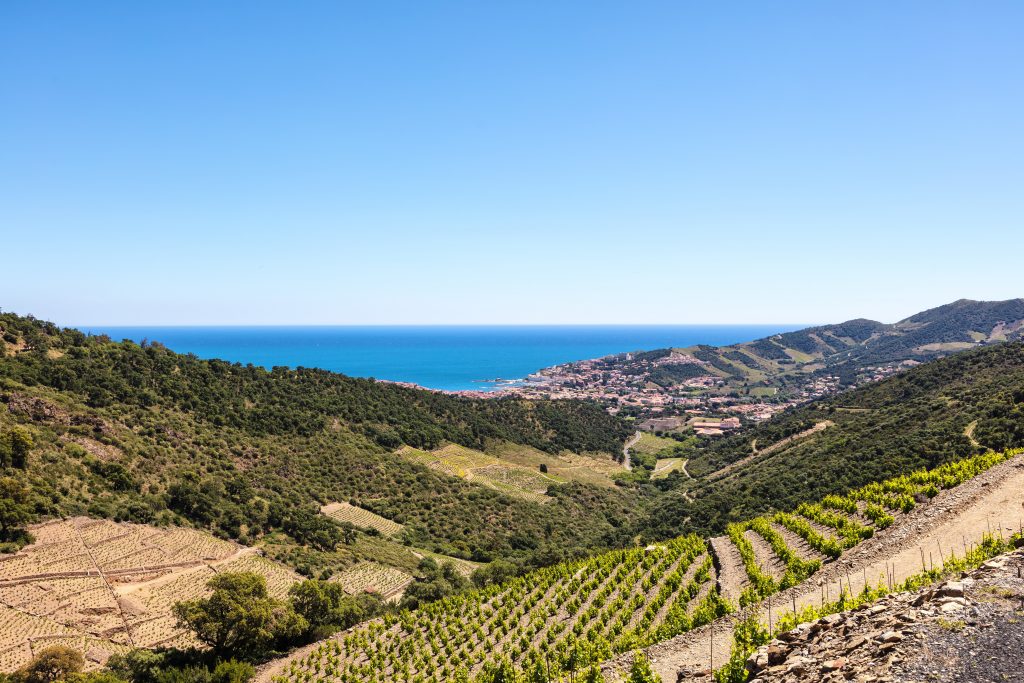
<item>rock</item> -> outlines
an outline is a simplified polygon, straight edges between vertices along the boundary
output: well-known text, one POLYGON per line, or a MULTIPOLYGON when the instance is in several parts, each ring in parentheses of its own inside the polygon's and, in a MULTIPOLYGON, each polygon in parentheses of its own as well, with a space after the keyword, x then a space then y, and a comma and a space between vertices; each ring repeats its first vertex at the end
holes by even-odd
POLYGON ((820 669, 824 672, 830 672, 839 670, 845 667, 848 661, 844 656, 839 658, 825 662, 820 669))
POLYGON ((767 652, 759 650, 747 660, 745 667, 748 672, 755 674, 768 666, 769 662, 769 658, 767 652))
POLYGON ((797 656, 790 659, 786 667, 786 672, 801 675, 807 673, 809 670, 810 661, 806 658, 802 656, 797 656))
POLYGON ((940 607, 940 611, 945 614, 953 613, 961 611, 965 607, 961 604, 956 602, 947 602, 940 607))
POLYGON ((853 651, 867 643, 868 639, 864 635, 859 635, 850 640, 846 647, 846 652, 848 653, 853 651))
POLYGON ((786 659, 788 655, 788 650, 778 646, 770 646, 766 652, 767 662, 770 665, 775 665, 783 663, 786 659))
POLYGON ((887 631, 880 636, 880 641, 884 643, 894 643, 901 642, 904 638, 900 633, 893 631, 887 631))
POLYGON ((941 587, 938 594, 941 596, 954 597, 963 597, 964 593, 964 583, 957 581, 950 581, 941 587))

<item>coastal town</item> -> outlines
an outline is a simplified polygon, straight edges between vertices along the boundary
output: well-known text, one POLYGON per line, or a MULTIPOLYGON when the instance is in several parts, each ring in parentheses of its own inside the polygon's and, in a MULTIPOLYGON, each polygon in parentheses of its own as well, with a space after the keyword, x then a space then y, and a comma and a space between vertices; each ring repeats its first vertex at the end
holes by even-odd
POLYGON ((860 369, 852 382, 846 382, 836 373, 794 371, 743 375, 722 370, 724 365, 706 360, 687 350, 668 349, 656 351, 617 354, 547 367, 520 379, 494 379, 480 382, 488 388, 444 392, 468 397, 494 399, 513 396, 529 399, 568 399, 597 401, 611 413, 634 419, 642 430, 667 434, 691 430, 699 436, 718 436, 752 423, 762 422, 787 409, 869 382, 880 380, 914 364, 904 361, 860 369))

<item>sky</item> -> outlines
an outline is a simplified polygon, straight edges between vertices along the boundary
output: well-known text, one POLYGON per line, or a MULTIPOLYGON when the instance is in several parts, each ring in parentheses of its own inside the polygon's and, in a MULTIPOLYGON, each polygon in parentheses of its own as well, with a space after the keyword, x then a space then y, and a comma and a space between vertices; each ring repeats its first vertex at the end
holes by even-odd
POLYGON ((996 300, 1024 296, 1018 261, 1024 249, 1024 2, 573 2, 558 0, 502 2, 40 2, 13 0, 0 6, 0 308, 72 325, 161 324, 346 324, 825 323, 861 316, 889 322, 959 298, 996 300))

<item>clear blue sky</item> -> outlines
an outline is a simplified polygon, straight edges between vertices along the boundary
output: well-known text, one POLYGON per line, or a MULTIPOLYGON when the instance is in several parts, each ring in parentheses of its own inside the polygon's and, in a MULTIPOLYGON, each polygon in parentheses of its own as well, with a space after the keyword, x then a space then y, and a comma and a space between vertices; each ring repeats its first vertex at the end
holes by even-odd
POLYGON ((824 322, 863 316, 889 321, 958 298, 1002 299, 1024 295, 1019 261, 1024 249, 1024 10, 1022 2, 419 2, 10 2, 0 6, 0 307, 69 324, 402 323, 609 323, 824 322))

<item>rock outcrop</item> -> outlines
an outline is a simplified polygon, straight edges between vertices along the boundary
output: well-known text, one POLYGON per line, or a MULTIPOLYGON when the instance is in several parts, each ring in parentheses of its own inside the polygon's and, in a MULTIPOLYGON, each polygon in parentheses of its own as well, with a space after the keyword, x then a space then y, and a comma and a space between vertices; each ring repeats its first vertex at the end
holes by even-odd
POLYGON ((762 683, 792 683, 811 681, 909 682, 914 681, 986 681, 1021 680, 1024 670, 1024 551, 1018 550, 989 561, 957 579, 933 585, 916 592, 891 595, 875 603, 801 625, 758 649, 746 662, 751 681, 762 683))

